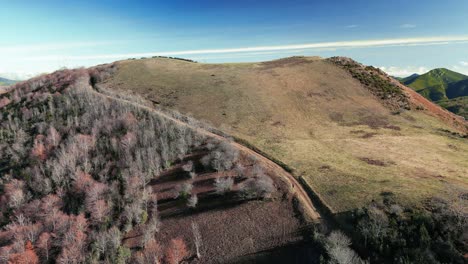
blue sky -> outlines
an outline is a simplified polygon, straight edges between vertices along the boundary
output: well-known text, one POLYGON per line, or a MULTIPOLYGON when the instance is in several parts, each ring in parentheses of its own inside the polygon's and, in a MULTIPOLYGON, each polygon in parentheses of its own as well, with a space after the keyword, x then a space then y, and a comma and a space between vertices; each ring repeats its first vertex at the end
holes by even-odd
POLYGON ((414 72, 422 73, 435 67, 444 67, 468 74, 468 0, 436 1, 399 1, 353 0, 303 1, 299 0, 279 1, 272 0, 204 1, 121 1, 115 0, 85 1, 62 1, 44 0, 40 1, 0 0, 0 77, 23 78, 65 67, 88 66, 127 58, 157 55, 171 55, 194 59, 203 62, 223 62, 260 61, 295 55, 339 56, 349 56, 363 63, 377 66, 394 75, 408 75, 414 72))

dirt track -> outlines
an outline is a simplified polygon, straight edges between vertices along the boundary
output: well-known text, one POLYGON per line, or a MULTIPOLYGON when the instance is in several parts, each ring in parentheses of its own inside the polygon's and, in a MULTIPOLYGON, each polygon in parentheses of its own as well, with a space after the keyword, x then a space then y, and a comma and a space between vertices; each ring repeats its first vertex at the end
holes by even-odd
MULTIPOLYGON (((245 146, 235 142, 229 142, 234 146, 244 153, 250 155, 257 157, 259 162, 260 160, 263 166, 268 169, 275 172, 280 178, 286 182, 289 187, 290 191, 298 200, 302 206, 304 213, 310 221, 317 221, 321 219, 320 215, 313 204, 307 193, 293 175, 290 174, 277 164, 269 159, 245 146)), ((225 141, 229 140, 221 136, 197 127, 192 126, 153 108, 126 100, 125 99, 113 97, 99 92, 94 86, 90 88, 98 95, 103 96, 109 99, 115 100, 141 108, 154 113, 174 122, 193 130, 194 130, 203 135, 225 141)))

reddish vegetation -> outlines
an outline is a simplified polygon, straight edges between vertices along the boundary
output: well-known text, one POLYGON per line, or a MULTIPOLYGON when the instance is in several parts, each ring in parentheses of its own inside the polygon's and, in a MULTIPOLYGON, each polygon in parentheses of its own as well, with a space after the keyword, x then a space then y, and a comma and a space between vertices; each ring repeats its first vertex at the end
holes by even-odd
POLYGON ((180 238, 176 238, 171 240, 165 254, 165 259, 168 264, 177 264, 179 263, 186 258, 189 254, 187 250, 184 240, 180 238))
POLYGON ((30 241, 27 241, 25 247, 24 252, 10 255, 8 262, 10 264, 35 264, 39 263, 39 259, 34 250, 32 245, 30 241))
POLYGON ((37 135, 35 139, 34 138, 34 143, 33 147, 31 151, 31 155, 32 157, 40 160, 41 161, 43 161, 47 159, 46 147, 44 145, 44 136, 42 135, 37 135))
POLYGON ((155 239, 153 239, 148 242, 147 243, 143 250, 139 251, 135 253, 136 257, 135 257, 139 262, 140 263, 161 263, 162 249, 161 247, 155 239))
POLYGON ((0 99, 0 109, 4 107, 10 103, 11 103, 11 100, 9 98, 5 97, 4 97, 0 99))

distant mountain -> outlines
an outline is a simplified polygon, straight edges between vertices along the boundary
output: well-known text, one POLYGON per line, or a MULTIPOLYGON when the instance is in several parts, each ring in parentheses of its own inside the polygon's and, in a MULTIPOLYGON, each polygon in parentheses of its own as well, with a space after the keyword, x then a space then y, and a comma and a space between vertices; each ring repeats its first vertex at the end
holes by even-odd
POLYGON ((443 68, 438 68, 430 71, 422 75, 414 74, 405 78, 399 78, 398 80, 404 84, 412 88, 422 95, 450 111, 457 114, 468 118, 468 98, 460 98, 468 96, 468 76, 443 68))
POLYGON ((400 79, 400 81, 405 83, 406 82, 410 82, 414 80, 415 79, 420 76, 419 74, 415 73, 407 77, 403 78, 398 78, 399 81, 400 79))
POLYGON ((446 93, 449 84, 468 79, 468 76, 443 68, 439 68, 430 71, 422 75, 416 77, 413 75, 403 79, 402 82, 406 85, 412 88, 425 97, 433 101, 437 101, 445 99, 449 99, 446 93))
POLYGON ((16 83, 16 81, 7 79, 5 78, 1 78, 0 76, 0 86, 4 86, 9 85, 16 83))

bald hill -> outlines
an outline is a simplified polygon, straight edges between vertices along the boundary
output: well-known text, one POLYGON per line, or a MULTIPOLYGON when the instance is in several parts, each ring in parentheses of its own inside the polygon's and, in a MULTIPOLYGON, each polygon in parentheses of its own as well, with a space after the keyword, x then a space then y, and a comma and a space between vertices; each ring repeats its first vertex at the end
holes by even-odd
POLYGON ((468 185, 468 143, 466 139, 467 123, 461 118, 432 103, 417 93, 373 67, 367 67, 347 58, 292 57, 273 61, 254 63, 206 64, 166 58, 157 58, 116 62, 116 72, 100 85, 112 90, 132 92, 151 100, 156 107, 172 109, 208 122, 217 128, 290 168, 295 176, 308 186, 333 213, 344 212, 366 205, 385 194, 390 194, 403 204, 420 205, 431 197, 454 197, 455 193, 467 192, 468 185))

